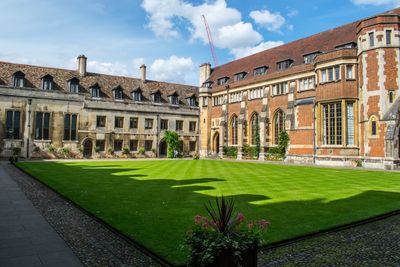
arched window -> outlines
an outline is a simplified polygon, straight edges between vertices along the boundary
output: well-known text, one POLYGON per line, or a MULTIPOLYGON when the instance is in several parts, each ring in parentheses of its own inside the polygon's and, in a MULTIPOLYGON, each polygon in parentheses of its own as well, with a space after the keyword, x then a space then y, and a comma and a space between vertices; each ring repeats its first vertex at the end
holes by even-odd
POLYGON ((231 144, 233 145, 237 145, 238 143, 238 119, 236 115, 233 115, 231 119, 231 144))
POLYGON ((395 92, 391 91, 389 93, 389 103, 393 103, 394 101, 394 93, 395 92))
POLYGON ((13 74, 13 87, 24 87, 25 85, 25 74, 23 72, 19 71, 17 71, 17 72, 13 74))
POLYGON ((257 141, 256 139, 259 134, 259 117, 258 113, 254 113, 251 118, 251 144, 253 145, 257 145, 257 141))
POLYGON ((369 124, 370 127, 369 132, 371 137, 373 137, 377 136, 379 131, 379 127, 377 119, 375 116, 371 116, 370 119, 370 124, 369 122, 370 126, 369 124))
POLYGON ((282 110, 278 110, 275 115, 274 120, 274 140, 275 144, 278 144, 279 136, 281 132, 285 131, 285 114, 282 110))

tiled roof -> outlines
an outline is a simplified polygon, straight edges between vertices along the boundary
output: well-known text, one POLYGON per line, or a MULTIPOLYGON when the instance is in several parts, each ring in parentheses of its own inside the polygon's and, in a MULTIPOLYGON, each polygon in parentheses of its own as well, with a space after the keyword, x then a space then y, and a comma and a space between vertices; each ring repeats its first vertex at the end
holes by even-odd
POLYGON ((144 82, 140 79, 87 72, 84 76, 80 76, 78 71, 29 65, 4 62, 0 62, 0 86, 12 86, 13 74, 19 71, 25 74, 25 87, 38 90, 42 90, 42 77, 50 74, 53 78, 53 90, 62 92, 69 93, 68 81, 74 78, 79 79, 80 92, 86 95, 90 99, 90 88, 96 85, 100 87, 102 99, 113 101, 113 97, 112 90, 118 87, 122 88, 124 97, 127 101, 132 101, 132 91, 139 89, 141 90, 145 101, 150 101, 151 92, 160 91, 164 102, 168 102, 167 96, 174 92, 178 94, 182 105, 188 105, 186 98, 194 94, 197 98, 198 92, 198 88, 194 86, 163 82, 148 80, 144 82))
MULTIPOLYGON (((336 46, 353 42, 357 43, 357 38, 356 34, 358 21, 304 38, 273 48, 230 62, 212 69, 209 81, 213 82, 213 92, 224 90, 226 85, 217 85, 217 79, 224 77, 229 77, 228 84, 234 87, 238 84, 252 83, 258 80, 265 80, 274 77, 279 76, 279 74, 286 75, 287 72, 294 67, 305 65, 303 62, 303 56, 317 51, 325 53, 334 50, 336 46), (277 70, 277 63, 289 59, 293 60, 292 68, 284 70, 277 70), (260 76, 253 76, 254 69, 261 66, 269 66, 267 74, 260 76), (246 72, 249 74, 241 81, 233 82, 234 75, 241 72, 246 72)), ((389 14, 400 14, 400 9, 395 9, 384 13, 389 14)))

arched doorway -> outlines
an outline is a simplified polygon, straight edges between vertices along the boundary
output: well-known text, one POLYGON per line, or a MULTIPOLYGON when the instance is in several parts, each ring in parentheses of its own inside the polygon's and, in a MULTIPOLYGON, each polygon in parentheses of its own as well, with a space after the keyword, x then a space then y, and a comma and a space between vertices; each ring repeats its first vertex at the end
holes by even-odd
POLYGON ((161 140, 159 144, 159 157, 166 157, 167 153, 167 142, 166 144, 165 140, 161 140))
POLYGON ((93 143, 90 139, 86 139, 83 144, 83 149, 84 147, 83 154, 84 158, 90 158, 92 156, 93 148, 93 143))
POLYGON ((217 131, 214 135, 213 140, 213 145, 212 149, 213 153, 219 153, 219 138, 220 140, 219 134, 217 131))

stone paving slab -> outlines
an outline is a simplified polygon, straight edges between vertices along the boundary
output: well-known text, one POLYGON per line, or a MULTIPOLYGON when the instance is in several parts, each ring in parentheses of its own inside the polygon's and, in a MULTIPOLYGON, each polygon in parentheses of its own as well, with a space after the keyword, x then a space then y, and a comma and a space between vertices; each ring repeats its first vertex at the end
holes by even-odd
POLYGON ((36 209, 30 200, 28 199, 8 172, 5 172, 6 162, 0 162, 0 262, 0 266, 79 266, 84 266, 62 239, 36 209))

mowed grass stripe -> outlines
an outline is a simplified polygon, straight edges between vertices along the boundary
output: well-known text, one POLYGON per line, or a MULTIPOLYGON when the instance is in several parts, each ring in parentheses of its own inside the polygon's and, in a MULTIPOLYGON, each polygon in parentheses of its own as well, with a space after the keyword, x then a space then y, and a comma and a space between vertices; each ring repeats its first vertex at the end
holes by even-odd
POLYGON ((265 218, 271 221, 271 226, 265 237, 266 243, 282 240, 367 218, 398 209, 400 205, 400 173, 342 169, 317 168, 311 167, 260 164, 254 163, 201 160, 197 161, 179 160, 169 160, 155 161, 132 161, 38 162, 20 162, 19 166, 73 201, 174 264, 184 264, 188 251, 182 247, 186 231, 192 226, 194 214, 205 214, 204 205, 216 195, 232 196, 236 199, 237 211, 243 212, 249 219, 258 219, 265 218))

